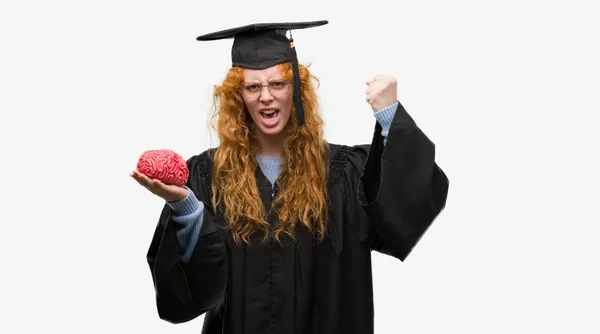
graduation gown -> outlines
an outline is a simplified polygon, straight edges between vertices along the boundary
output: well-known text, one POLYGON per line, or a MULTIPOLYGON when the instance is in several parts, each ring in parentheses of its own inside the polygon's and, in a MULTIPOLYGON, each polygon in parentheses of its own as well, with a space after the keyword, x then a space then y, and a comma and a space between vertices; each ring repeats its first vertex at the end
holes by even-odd
MULTIPOLYGON (((314 243, 307 229, 299 224, 296 244, 261 243, 262 234, 252 238, 250 245, 236 245, 228 231, 223 229, 225 223, 222 214, 210 207, 212 162, 208 151, 187 160, 190 175, 187 185, 204 204, 204 221, 189 263, 181 263, 175 236, 176 226, 171 218, 172 210, 165 204, 147 255, 155 288, 159 317, 173 323, 185 322, 205 313, 202 334, 230 333, 241 334, 275 333, 280 334, 300 334, 373 333, 374 319, 371 256, 372 249, 404 260, 445 205, 449 185, 447 177, 434 161, 434 145, 418 127, 403 107, 399 104, 384 146, 380 125, 376 124, 371 145, 346 146, 330 144, 328 185, 329 205, 328 233, 323 242, 314 243)), ((268 213, 273 199, 278 192, 257 167, 256 176, 261 198, 268 213)), ((271 215, 266 218, 271 225, 277 224, 277 218, 271 215)))

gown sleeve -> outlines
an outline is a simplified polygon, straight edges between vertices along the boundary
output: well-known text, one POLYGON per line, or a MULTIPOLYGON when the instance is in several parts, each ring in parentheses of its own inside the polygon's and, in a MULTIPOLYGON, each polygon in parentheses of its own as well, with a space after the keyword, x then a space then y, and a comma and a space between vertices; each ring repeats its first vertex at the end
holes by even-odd
POLYGON ((225 244, 222 230, 216 219, 213 209, 210 203, 210 163, 207 151, 200 155, 190 158, 187 162, 190 173, 186 184, 194 193, 198 199, 204 203, 203 222, 196 244, 189 246, 194 247, 189 263, 181 263, 176 236, 178 224, 174 224, 173 218, 174 214, 171 208, 165 204, 159 219, 147 256, 154 284, 158 313, 161 319, 174 323, 182 323, 193 319, 207 311, 212 309, 224 302, 227 279, 227 260, 225 244))
POLYGON ((399 102, 385 144, 381 132, 381 126, 376 122, 372 145, 361 145, 353 147, 349 155, 351 175, 347 178, 359 203, 354 210, 354 228, 359 238, 372 249, 395 257, 404 261, 414 247, 445 206, 449 185, 448 178, 435 161, 435 146, 419 128, 399 102))

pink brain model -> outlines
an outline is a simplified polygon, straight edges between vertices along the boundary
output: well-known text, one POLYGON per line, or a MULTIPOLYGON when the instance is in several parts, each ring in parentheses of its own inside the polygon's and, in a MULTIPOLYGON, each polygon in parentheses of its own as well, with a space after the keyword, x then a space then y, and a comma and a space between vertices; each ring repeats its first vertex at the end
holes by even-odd
POLYGON ((178 154, 171 150, 165 149, 153 150, 145 151, 140 157, 137 164, 137 170, 140 172, 153 179, 157 179, 166 184, 170 185, 183 186, 187 181, 189 175, 189 171, 185 160, 178 154))

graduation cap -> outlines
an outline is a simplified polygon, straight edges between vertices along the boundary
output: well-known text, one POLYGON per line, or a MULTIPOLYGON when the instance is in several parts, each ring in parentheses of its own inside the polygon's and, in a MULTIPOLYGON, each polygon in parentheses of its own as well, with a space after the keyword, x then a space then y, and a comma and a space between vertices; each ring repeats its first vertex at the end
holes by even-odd
POLYGON ((252 24, 240 27, 229 29, 207 34, 197 37, 197 41, 207 41, 234 38, 231 55, 232 57, 232 66, 250 69, 263 69, 271 67, 281 63, 291 61, 293 70, 293 84, 294 88, 293 95, 297 121, 301 127, 304 123, 304 111, 301 96, 301 87, 298 66, 298 61, 296 52, 291 35, 291 30, 309 28, 324 25, 329 22, 325 20, 320 21, 277 23, 268 23, 252 24), (290 31, 290 39, 285 35, 288 30, 290 31))

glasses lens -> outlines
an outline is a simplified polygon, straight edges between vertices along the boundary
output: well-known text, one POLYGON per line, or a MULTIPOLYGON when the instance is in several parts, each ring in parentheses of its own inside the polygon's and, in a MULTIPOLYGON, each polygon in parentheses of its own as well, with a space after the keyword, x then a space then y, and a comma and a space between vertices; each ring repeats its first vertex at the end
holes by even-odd
POLYGON ((277 81, 273 81, 269 83, 269 90, 272 95, 279 97, 284 95, 287 93, 289 85, 288 84, 285 80, 279 80, 277 81))
POLYGON ((260 97, 260 92, 262 87, 258 84, 253 84, 249 85, 242 85, 241 91, 245 99, 253 99, 258 98, 259 95, 260 97))

